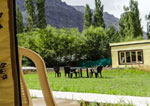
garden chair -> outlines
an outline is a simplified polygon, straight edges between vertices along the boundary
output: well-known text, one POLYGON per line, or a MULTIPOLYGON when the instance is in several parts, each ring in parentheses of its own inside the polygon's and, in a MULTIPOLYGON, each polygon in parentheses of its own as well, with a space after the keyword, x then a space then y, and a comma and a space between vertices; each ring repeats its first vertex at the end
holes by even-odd
POLYGON ((47 76, 45 64, 42 58, 36 53, 28 49, 22 48, 19 47, 19 56, 20 72, 21 88, 21 89, 22 105, 25 106, 33 106, 31 97, 30 96, 29 90, 26 84, 23 73, 22 68, 22 56, 25 56, 29 58, 34 62, 37 69, 37 72, 40 84, 44 98, 45 102, 47 106, 56 106, 52 93, 50 89, 49 84, 47 78, 47 76))
POLYGON ((64 69, 65 77, 66 77, 68 73, 68 77, 70 77, 70 67, 69 66, 65 66, 64 69))
POLYGON ((90 70, 90 77, 92 78, 93 77, 94 69, 92 67, 90 70))
POLYGON ((97 72, 95 72, 95 76, 97 79, 99 72, 100 74, 101 79, 102 77, 102 72, 103 66, 98 66, 97 68, 97 72))
POLYGON ((79 76, 79 77, 83 77, 82 74, 82 68, 78 68, 79 76))
POLYGON ((88 70, 90 69, 86 68, 87 78, 89 78, 89 74, 88 70))
POLYGON ((71 69, 70 70, 71 79, 73 76, 74 73, 76 78, 77 78, 77 75, 78 71, 77 73, 75 68, 71 69))
POLYGON ((57 75, 57 77, 61 77, 61 73, 59 67, 54 67, 55 74, 55 78, 57 75))

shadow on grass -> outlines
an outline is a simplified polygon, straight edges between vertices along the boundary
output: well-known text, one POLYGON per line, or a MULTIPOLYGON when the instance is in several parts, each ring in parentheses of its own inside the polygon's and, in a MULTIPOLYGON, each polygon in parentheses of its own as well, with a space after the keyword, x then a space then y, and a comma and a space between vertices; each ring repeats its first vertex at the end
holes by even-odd
POLYGON ((98 78, 94 77, 73 77, 71 78, 67 77, 65 78, 72 79, 113 79, 113 77, 103 76, 105 77, 100 78, 102 77, 96 77, 98 78))
POLYGON ((113 77, 104 76, 102 79, 113 79, 113 77))

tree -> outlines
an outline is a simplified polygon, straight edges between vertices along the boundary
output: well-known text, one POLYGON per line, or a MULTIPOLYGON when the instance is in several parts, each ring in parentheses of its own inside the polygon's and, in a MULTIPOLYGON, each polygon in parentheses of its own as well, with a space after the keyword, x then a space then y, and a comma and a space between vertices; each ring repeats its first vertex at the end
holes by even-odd
POLYGON ((106 30, 104 28, 100 27, 96 27, 96 28, 92 26, 88 28, 89 29, 84 30, 83 34, 86 38, 85 45, 86 43, 86 48, 85 46, 86 52, 86 60, 94 61, 98 60, 102 58, 108 57, 109 55, 109 48, 107 48, 109 44, 109 40, 107 39, 109 39, 106 33, 106 30))
POLYGON ((115 43, 120 41, 120 36, 118 32, 119 31, 115 31, 117 30, 112 26, 110 26, 107 30, 106 28, 106 33, 109 39, 108 39, 110 43, 116 42, 115 43))
POLYGON ((56 42, 60 43, 56 46, 55 45, 56 50, 55 48, 57 55, 57 60, 59 60, 59 62, 64 64, 64 63, 71 66, 77 66, 77 61, 79 61, 82 57, 84 54, 82 52, 83 47, 84 43, 82 36, 81 37, 80 33, 77 28, 62 28, 58 30, 58 37, 56 42))
MULTIPOLYGON (((16 36, 18 36, 18 40, 19 46, 25 47, 30 49, 40 54, 46 63, 47 66, 49 67, 53 67, 57 65, 62 66, 68 65, 73 66, 77 66, 77 62, 81 59, 85 59, 84 57, 86 52, 85 41, 85 37, 81 35, 77 28, 63 28, 57 29, 54 27, 48 26, 45 28, 37 28, 33 30, 35 31, 30 31, 22 33, 20 33, 16 36)), ((25 65, 30 65, 28 66, 34 65, 29 60, 25 59, 23 61, 24 66, 25 65)))
POLYGON ((45 15, 45 0, 37 0, 36 2, 37 8, 37 10, 38 14, 37 12, 38 20, 38 25, 37 23, 38 28, 45 28, 47 25, 45 15))
POLYGON ((27 26, 29 31, 30 30, 31 30, 36 27, 36 20, 35 9, 33 0, 25 0, 25 5, 28 15, 28 19, 27 17, 28 22, 27 26))
POLYGON ((88 4, 87 4, 85 9, 84 18, 84 29, 86 29, 92 25, 92 13, 90 8, 88 4))
POLYGON ((123 37, 130 36, 134 37, 135 35, 135 29, 133 20, 132 16, 133 18, 133 13, 131 12, 127 11, 121 15, 121 18, 119 23, 120 29, 120 35, 123 37))
POLYGON ((135 30, 135 37, 140 36, 144 35, 143 34, 143 33, 141 25, 141 20, 139 15, 138 2, 137 1, 131 0, 130 3, 130 10, 133 14, 133 18, 132 16, 133 20, 134 24, 133 23, 135 30))
POLYGON ((130 6, 128 7, 124 7, 124 11, 126 11, 121 15, 120 24, 119 22, 120 29, 120 33, 123 37, 128 36, 136 37, 144 35, 143 34, 142 28, 141 25, 141 21, 140 23, 141 19, 139 17, 138 2, 133 0, 130 1, 130 6))
POLYGON ((149 40, 150 38, 150 13, 148 15, 147 14, 145 18, 147 21, 147 35, 149 40))
POLYGON ((94 26, 97 27, 101 27, 105 28, 105 25, 103 17, 103 7, 105 6, 102 5, 100 0, 95 0, 95 5, 94 18, 94 26))
POLYGON ((23 31, 24 26, 23 21, 23 17, 21 12, 18 7, 17 5, 16 7, 16 19, 17 29, 17 33, 22 33, 23 31))

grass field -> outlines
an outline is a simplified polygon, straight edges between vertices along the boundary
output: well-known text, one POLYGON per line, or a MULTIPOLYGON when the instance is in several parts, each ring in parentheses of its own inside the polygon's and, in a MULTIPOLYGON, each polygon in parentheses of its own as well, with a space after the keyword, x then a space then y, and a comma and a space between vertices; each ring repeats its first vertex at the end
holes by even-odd
MULTIPOLYGON (((48 74, 48 79, 52 90, 55 91, 60 91, 77 92, 96 93, 105 94, 124 95, 139 96, 143 96, 150 97, 150 72, 143 71, 139 71, 135 69, 125 69, 123 70, 120 69, 116 70, 104 70, 103 73, 103 78, 94 78, 96 77, 90 78, 72 78, 74 79, 64 77, 64 73, 62 73, 62 77, 60 78, 55 78, 55 74, 53 72, 49 73, 48 74)), ((34 74, 25 74, 25 78, 28 86, 30 89, 40 89, 39 83, 38 80, 37 76, 34 72, 34 74)), ((86 76, 86 73, 84 72, 83 76, 86 76)))

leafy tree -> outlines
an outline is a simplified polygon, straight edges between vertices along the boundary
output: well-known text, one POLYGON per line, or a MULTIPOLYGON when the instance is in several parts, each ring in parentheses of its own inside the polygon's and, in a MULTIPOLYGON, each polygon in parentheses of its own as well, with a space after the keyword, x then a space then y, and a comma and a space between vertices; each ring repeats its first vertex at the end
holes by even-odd
POLYGON ((17 5, 16 7, 16 19, 17 29, 17 33, 22 33, 23 31, 24 26, 23 21, 23 17, 21 12, 18 7, 17 5))
POLYGON ((149 40, 150 38, 150 12, 147 16, 146 14, 146 17, 145 17, 147 21, 147 35, 149 40))
POLYGON ((75 66, 80 59, 84 57, 84 55, 83 48, 85 43, 84 42, 84 37, 82 36, 81 35, 78 30, 79 29, 72 28, 70 29, 60 29, 59 32, 60 36, 59 34, 61 44, 59 45, 62 45, 62 50, 58 51, 62 54, 63 54, 62 59, 63 60, 67 63, 65 64, 70 64, 72 66, 74 65, 75 66))
POLYGON ((56 65, 56 63, 55 59, 57 55, 56 54, 55 47, 57 40, 60 41, 58 40, 60 39, 57 39, 57 35, 56 28, 50 27, 46 27, 48 28, 43 28, 38 30, 37 32, 41 40, 41 41, 40 45, 41 43, 40 50, 40 54, 43 58, 45 61, 47 66, 53 66, 55 63, 56 65))
POLYGON ((141 20, 139 17, 138 2, 133 0, 130 1, 130 6, 128 7, 124 7, 124 11, 126 11, 121 15, 120 24, 119 22, 120 28, 120 33, 123 37, 128 36, 135 37, 142 36, 143 34, 141 24, 140 22, 141 20))
POLYGON ((84 29, 86 29, 92 25, 92 13, 90 8, 88 4, 87 4, 85 9, 84 18, 84 29))
MULTIPOLYGON (((85 46, 85 37, 81 35, 77 28, 73 28, 69 29, 65 28, 57 29, 54 27, 49 26, 46 28, 41 28, 43 29, 37 28, 33 31, 26 32, 18 34, 19 47, 20 46, 22 46, 33 50, 42 56, 45 61, 47 66, 50 67, 57 66, 55 65, 63 66, 68 65, 73 66, 77 66, 77 62, 81 59, 84 59, 86 47, 85 46)), ((26 65, 34 65, 29 60, 25 59, 24 59, 23 63, 26 65)))
POLYGON ((38 28, 45 28, 47 25, 45 15, 45 0, 36 0, 37 10, 38 14, 37 12, 38 20, 38 25, 37 23, 38 28))
POLYGON ((133 20, 133 24, 135 29, 135 36, 134 34, 135 37, 140 36, 144 35, 143 34, 142 28, 141 25, 141 20, 139 15, 138 2, 133 0, 130 1, 130 7, 129 5, 130 9, 130 10, 133 14, 133 18, 132 16, 133 20))
POLYGON ((102 27, 98 27, 94 28, 93 26, 89 27, 88 29, 84 30, 83 34, 86 38, 86 58, 87 60, 91 60, 93 61, 106 57, 110 56, 108 55, 109 53, 109 48, 107 48, 109 43, 108 36, 106 34, 105 28, 104 30, 102 27))
POLYGON ((30 31, 22 33, 20 33, 17 35, 18 39, 18 42, 19 46, 20 46, 31 49, 40 54, 41 49, 40 51, 41 48, 39 48, 43 46, 41 46, 42 44, 41 45, 40 33, 38 31, 41 29, 35 29, 34 31, 30 31))
MULTIPOLYGON (((40 52, 40 46, 41 48, 40 44, 39 40, 40 42, 40 40, 37 33, 36 32, 38 31, 30 31, 28 32, 20 33, 17 35, 18 39, 18 42, 19 46, 23 47, 28 48, 35 51, 36 52, 40 54, 39 50, 40 52)), ((24 57, 23 58, 23 66, 34 66, 33 62, 29 59, 24 57)))
POLYGON ((95 5, 94 18, 94 26, 97 27, 101 27, 105 28, 105 25, 103 17, 103 7, 104 7, 101 2, 100 0, 95 0, 95 5))
POLYGON ((135 31, 136 31, 134 26, 134 22, 133 21, 135 20, 132 19, 133 15, 133 13, 131 12, 126 11, 126 12, 121 15, 121 18, 119 23, 120 29, 120 33, 122 37, 129 36, 130 36, 134 37, 135 35, 135 31))
MULTIPOLYGON (((110 56, 109 47, 109 42, 117 42, 121 39, 120 38, 117 31, 113 28, 115 27, 110 27, 109 29, 105 29, 101 27, 97 27, 91 26, 88 28, 84 30, 82 34, 75 28, 63 28, 57 29, 54 27, 48 26, 45 28, 37 28, 33 31, 26 32, 22 33, 19 33, 18 36, 19 46, 22 46, 33 50, 39 54, 43 57, 46 63, 47 67, 53 67, 57 65, 62 66, 68 65, 73 66, 77 66, 77 63, 81 60, 89 60, 93 61, 108 57, 110 56)), ((25 59, 23 61, 25 65, 34 65, 29 60, 25 59)))
POLYGON ((28 30, 31 30, 36 27, 36 20, 35 9, 33 0, 25 0, 25 5, 28 15, 28 19, 27 17, 28 22, 28 26, 27 24, 28 30))
POLYGON ((115 43, 120 41, 121 38, 118 32, 119 31, 115 31, 117 30, 112 26, 110 26, 106 31, 107 35, 109 39, 108 39, 110 43, 116 42, 115 43))

